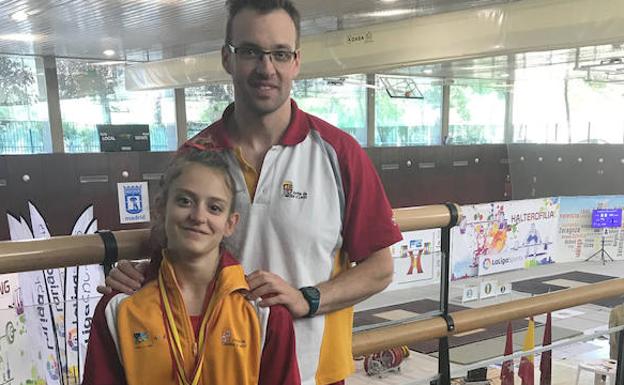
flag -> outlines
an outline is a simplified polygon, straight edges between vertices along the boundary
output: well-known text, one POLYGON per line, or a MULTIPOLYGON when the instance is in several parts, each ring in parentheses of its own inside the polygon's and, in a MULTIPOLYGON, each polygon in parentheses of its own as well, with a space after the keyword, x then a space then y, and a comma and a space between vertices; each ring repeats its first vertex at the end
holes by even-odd
MULTIPOLYGON (((83 382, 80 376, 81 369, 79 366, 79 331, 78 300, 78 276, 79 266, 70 266, 65 269, 64 283, 65 309, 64 319, 65 341, 66 367, 67 372, 65 374, 72 382, 78 384, 83 382)), ((74 225, 71 235, 76 235, 86 234, 92 222, 96 221, 93 217, 93 205, 90 205, 80 214, 74 225)))
MULTIPOLYGON (((533 353, 531 353, 522 357, 520 363, 519 367, 518 374, 521 379, 521 385, 534 385, 534 364, 533 353)), ((534 349, 534 341, 535 327, 533 318, 531 317, 529 320, 528 328, 526 333, 523 347, 523 351, 528 351, 534 349)))
MULTIPOLYGON (((58 376, 61 384, 65 383, 63 374, 67 367, 65 349, 65 344, 64 315, 65 309, 63 281, 63 274, 65 273, 58 269, 46 269, 42 270, 44 287, 46 288, 48 304, 51 310, 52 322, 52 331, 55 335, 53 340, 56 347, 58 364, 57 368, 60 372, 58 376)), ((29 210, 33 235, 34 239, 47 239, 51 236, 46 222, 42 215, 32 201, 28 201, 29 210)))
MULTIPOLYGON (((514 385, 514 362, 512 358, 503 362, 500 377, 501 381, 501 385, 514 385)), ((513 354, 513 337, 512 326, 511 322, 508 322, 506 340, 505 350, 504 355, 507 356, 513 354)))
MULTIPOLYGON (((552 369, 552 350, 542 351, 540 366, 540 385, 551 385, 552 369)), ((544 347, 552 344, 552 340, 551 334, 552 324, 551 313, 549 312, 547 316, 542 346, 544 347)))
MULTIPOLYGON (((27 334, 30 339, 30 346, 26 351, 33 356, 26 358, 33 362, 33 373, 45 373, 45 383, 52 385, 60 385, 60 375, 57 352, 53 332, 53 324, 50 306, 46 306, 47 297, 41 293, 45 293, 45 286, 43 274, 39 271, 18 273, 19 286, 22 296, 23 314, 26 326, 27 334)), ((33 233, 23 217, 16 218, 8 214, 10 234, 12 240, 26 240, 34 238, 33 233)))
MULTIPOLYGON (((95 308, 101 296, 96 290, 96 287, 104 283, 104 273, 102 265, 96 264, 94 265, 79 266, 77 276, 79 289, 77 294, 78 306, 78 324, 79 328, 78 339, 78 364, 80 379, 81 383, 84 375, 83 370, 86 357, 88 339, 90 334, 91 322, 94 315, 95 308)), ((95 218, 89 225, 86 234, 94 234, 98 228, 98 222, 95 218)))
MULTIPOLYGON (((56 357, 49 357, 48 364, 52 364, 54 373, 49 376, 56 383, 63 384, 66 365, 65 346, 64 342, 65 338, 64 323, 64 313, 65 309, 63 285, 63 280, 61 269, 45 269, 41 271, 43 283, 37 277, 34 282, 36 290, 43 286, 47 295, 46 301, 49 308, 51 319, 49 325, 53 334, 53 345, 49 345, 49 350, 56 350, 56 357), (56 364, 53 363, 56 358, 56 364)), ((34 239, 47 239, 51 236, 46 222, 42 215, 35 205, 29 200, 28 205, 30 215, 32 232, 34 239)))

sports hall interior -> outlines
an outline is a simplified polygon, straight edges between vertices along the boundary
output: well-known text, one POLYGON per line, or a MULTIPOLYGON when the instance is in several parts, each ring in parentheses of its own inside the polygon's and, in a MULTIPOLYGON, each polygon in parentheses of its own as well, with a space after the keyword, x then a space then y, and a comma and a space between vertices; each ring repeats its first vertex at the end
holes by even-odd
MULTIPOLYGON (((294 0, 302 15, 301 42, 302 68, 290 94, 301 108, 345 130, 359 142, 374 165, 394 210, 453 203, 460 209, 452 228, 425 225, 404 234, 405 241, 392 247, 396 278, 388 289, 354 306, 354 341, 376 330, 441 318, 446 296, 448 313, 492 307, 577 290, 587 292, 594 286, 608 289, 609 281, 624 277, 622 212, 624 191, 624 2, 609 0, 294 0), (592 210, 620 209, 620 227, 592 227, 592 210), (450 233, 450 247, 445 251, 444 232, 450 233)), ((0 242, 87 233, 99 229, 121 231, 148 228, 148 223, 120 223, 120 184, 145 182, 152 204, 164 168, 180 144, 220 117, 224 108, 233 101, 233 86, 221 64, 226 15, 224 0, 92 1, 68 0, 3 0, 0 9, 0 242), (149 146, 139 151, 103 152, 97 125, 138 125, 149 128, 149 146), (11 231, 11 225, 27 229, 21 238, 11 231)), ((524 316, 507 320, 447 336, 448 355, 436 339, 405 340, 403 355, 390 364, 364 348, 354 356, 356 371, 346 384, 428 384, 438 376, 441 355, 449 364, 451 384, 500 384, 507 336, 513 335, 514 366, 517 374, 531 322, 524 316)), ((610 338, 620 329, 609 326, 610 312, 624 301, 624 289, 565 308, 554 306, 552 313, 552 385, 615 384, 617 362, 610 359, 610 338)), ((0 385, 44 378, 46 356, 25 342, 29 324, 15 314, 20 294, 20 273, 3 267, 0 260, 0 385)), ((533 363, 536 385, 539 381, 546 313, 534 314, 533 363)), ((98 302, 93 281, 87 294, 98 302)))

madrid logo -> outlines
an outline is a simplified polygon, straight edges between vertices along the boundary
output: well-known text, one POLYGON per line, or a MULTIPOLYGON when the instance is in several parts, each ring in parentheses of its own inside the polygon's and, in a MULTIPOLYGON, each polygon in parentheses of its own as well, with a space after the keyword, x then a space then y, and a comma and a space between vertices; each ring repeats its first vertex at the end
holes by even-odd
POLYGON ((130 185, 128 186, 123 186, 124 192, 124 199, 126 212, 130 214, 138 214, 143 211, 142 192, 141 186, 136 186, 130 185))
POLYGON ((147 182, 130 182, 128 183, 117 183, 119 212, 120 218, 120 223, 132 223, 149 222, 149 199, 147 182))

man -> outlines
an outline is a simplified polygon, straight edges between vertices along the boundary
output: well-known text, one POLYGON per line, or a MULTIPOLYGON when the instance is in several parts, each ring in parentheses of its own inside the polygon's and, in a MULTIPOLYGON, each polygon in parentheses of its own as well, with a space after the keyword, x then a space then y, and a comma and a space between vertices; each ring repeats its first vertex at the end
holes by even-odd
MULTIPOLYGON (((624 325, 624 303, 616 306, 610 311, 609 320, 609 328, 613 328, 619 326, 624 325)), ((619 335, 621 332, 609 333, 610 359, 617 361, 618 357, 619 345, 619 335)))
MULTIPOLYGON (((301 111, 289 97, 293 80, 299 73, 301 54, 299 50, 300 17, 290 0, 230 0, 225 44, 222 50, 222 65, 232 77, 236 101, 226 109, 222 119, 204 130, 186 144, 221 149, 226 152, 234 173, 237 186, 236 209, 241 215, 241 222, 237 232, 228 241, 227 246, 241 261, 247 272, 252 297, 262 297, 261 306, 281 304, 287 307, 295 319, 297 353, 303 384, 339 384, 354 370, 351 355, 352 305, 384 289, 392 280, 393 264, 388 247, 401 239, 400 231, 392 221, 392 212, 379 179, 369 159, 353 138, 324 121, 301 111)), ((138 288, 142 276, 127 262, 112 272, 106 283, 123 292, 138 288)))

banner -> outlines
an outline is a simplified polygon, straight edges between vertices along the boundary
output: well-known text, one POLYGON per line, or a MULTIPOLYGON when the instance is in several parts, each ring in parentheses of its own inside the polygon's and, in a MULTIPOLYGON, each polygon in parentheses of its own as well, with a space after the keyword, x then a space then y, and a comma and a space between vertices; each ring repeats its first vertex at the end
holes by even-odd
MULTIPOLYGON (((79 266, 66 267, 64 284, 65 290, 65 323, 64 328, 66 332, 65 345, 67 375, 72 383, 81 383, 81 367, 79 364, 79 341, 78 296, 79 266)), ((72 235, 77 235, 88 234, 90 226, 95 222, 95 228, 97 228, 97 221, 93 219, 93 206, 91 205, 82 212, 76 222, 72 230, 72 235)))
MULTIPOLYGON (((20 382, 27 379, 34 383, 42 383, 45 379, 46 383, 55 384, 54 379, 47 375, 47 368, 54 368, 58 362, 55 354, 51 356, 52 361, 46 362, 49 358, 50 346, 57 352, 50 337, 51 333, 46 332, 50 329, 49 307, 38 305, 37 289, 39 288, 41 293, 45 293, 42 282, 43 277, 41 272, 18 273, 18 282, 15 288, 15 299, 14 314, 7 308, 2 308, 1 319, 7 325, 14 322, 19 332, 14 334, 15 338, 5 340, 12 343, 10 347, 1 347, 3 343, 0 343, 1 350, 5 352, 6 368, 9 377, 20 382), (50 378, 50 382, 46 381, 50 378)), ((34 238, 24 218, 19 218, 7 213, 7 218, 11 240, 28 240, 34 238)), ((42 296, 41 302, 45 303, 42 296)), ((52 369, 52 374, 56 373, 52 369)))
MULTIPOLYGON (((6 339, 0 338, 0 364, 0 378, 18 383, 49 384, 79 384, 82 380, 82 368, 84 364, 93 313, 101 295, 96 292, 96 287, 104 281, 103 268, 99 265, 64 268, 14 274, 0 275, 0 323, 5 323, 6 339), (3 346, 6 341, 12 346, 3 346)), ((49 237, 50 233, 43 217, 33 203, 28 203, 33 232, 25 219, 7 213, 10 236, 12 240, 23 240, 49 237)), ((72 235, 92 234, 98 229, 97 220, 93 218, 93 207, 89 206, 81 213, 72 230, 72 235)))
POLYGON ((553 262, 554 250, 553 244, 557 237, 557 228, 559 213, 559 198, 545 198, 541 199, 501 202, 486 204, 462 206, 462 215, 458 224, 451 232, 451 248, 452 280, 469 277, 481 276, 553 262))
MULTIPOLYGON (((561 198, 560 218, 557 247, 557 262, 567 262, 586 259, 593 255, 600 250, 604 236, 604 249, 613 259, 623 259, 624 237, 624 232, 622 228, 606 229, 592 229, 591 224, 592 209, 611 209, 624 207, 624 196, 616 195, 614 196, 597 196, 565 197, 561 198)), ((597 255, 594 259, 599 261, 601 256, 597 255)))
POLYGON ((393 280, 386 290, 388 291, 422 285, 429 284, 434 281, 434 277, 439 281, 439 272, 440 250, 440 229, 434 229, 430 230, 425 230, 406 232, 402 232, 403 240, 391 246, 391 252, 394 263, 394 273, 393 280))
MULTIPOLYGON (((45 297, 41 298, 44 294, 40 291, 41 289, 39 281, 35 277, 35 286, 38 297, 37 304, 41 307, 49 308, 40 317, 43 326, 44 323, 47 331, 52 333, 52 337, 49 337, 48 351, 49 355, 48 359, 51 364, 52 368, 48 368, 48 376, 52 381, 47 384, 64 384, 62 374, 65 370, 66 366, 65 357, 65 344, 59 343, 65 340, 64 321, 64 296, 60 269, 46 269, 41 272, 43 275, 43 287, 45 287, 45 297), (55 354, 55 361, 49 357, 55 354)), ((28 202, 28 206, 29 210, 34 239, 42 239, 49 238, 50 234, 47 225, 38 210, 32 202, 28 202)), ((41 274, 35 272, 31 274, 41 274)))
MULTIPOLYGON (((96 291, 97 286, 104 283, 104 271, 102 265, 78 266, 77 308, 78 316, 78 327, 76 337, 78 345, 78 363, 80 383, 84 375, 83 369, 86 357, 88 341, 91 329, 92 320, 96 306, 102 295, 96 291)), ((86 231, 86 234, 93 234, 98 230, 97 220, 93 220, 86 231)))

